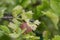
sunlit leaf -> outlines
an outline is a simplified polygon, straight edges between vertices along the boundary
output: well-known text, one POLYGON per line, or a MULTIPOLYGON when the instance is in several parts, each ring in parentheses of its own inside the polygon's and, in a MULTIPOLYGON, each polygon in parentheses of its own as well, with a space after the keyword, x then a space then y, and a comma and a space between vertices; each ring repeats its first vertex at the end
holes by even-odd
POLYGON ((51 40, 60 40, 60 36, 59 35, 55 35, 55 37, 51 40))
POLYGON ((23 10, 22 6, 19 5, 15 7, 12 11, 12 15, 15 17, 17 17, 20 13, 21 15, 21 13, 23 10))
POLYGON ((30 19, 32 19, 32 15, 33 15, 32 11, 27 11, 29 12, 25 12, 21 14, 23 20, 30 19))

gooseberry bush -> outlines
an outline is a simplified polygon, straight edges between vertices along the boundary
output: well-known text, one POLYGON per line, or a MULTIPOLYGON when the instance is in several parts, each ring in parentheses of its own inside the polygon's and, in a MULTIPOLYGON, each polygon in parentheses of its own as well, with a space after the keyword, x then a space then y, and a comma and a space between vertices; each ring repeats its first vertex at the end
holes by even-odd
POLYGON ((0 0, 0 40, 60 40, 60 0, 0 0))

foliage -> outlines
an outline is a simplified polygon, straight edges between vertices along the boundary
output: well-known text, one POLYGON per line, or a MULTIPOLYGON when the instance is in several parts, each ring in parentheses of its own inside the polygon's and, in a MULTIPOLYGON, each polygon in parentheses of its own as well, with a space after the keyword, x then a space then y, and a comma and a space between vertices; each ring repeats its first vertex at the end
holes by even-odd
POLYGON ((42 35, 44 40, 59 40, 60 30, 59 31, 60 27, 60 0, 0 0, 0 40, 5 40, 9 39, 10 40, 39 40, 40 38, 39 39, 40 34, 44 34, 42 35), (27 22, 27 23, 33 31, 27 34, 23 34, 26 30, 27 29, 22 30, 20 27, 22 23, 23 25, 23 22, 27 22), (6 19, 4 14, 11 14, 12 16, 12 18, 9 17, 11 16, 7 16, 7 17, 6 19), (36 36, 36 33, 34 32, 38 31, 40 33, 39 36, 36 36), (59 36, 54 36, 57 35, 59 36), (4 38, 5 37, 7 38, 4 38))

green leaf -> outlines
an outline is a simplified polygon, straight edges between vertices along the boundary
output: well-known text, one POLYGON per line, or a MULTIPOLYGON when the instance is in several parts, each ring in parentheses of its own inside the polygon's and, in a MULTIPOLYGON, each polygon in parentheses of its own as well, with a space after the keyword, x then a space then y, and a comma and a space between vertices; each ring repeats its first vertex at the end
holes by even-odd
POLYGON ((19 21, 15 18, 12 19, 12 20, 14 23, 15 24, 18 26, 19 26, 21 22, 19 21))
POLYGON ((0 26, 0 30, 1 30, 7 34, 8 33, 9 35, 10 31, 9 28, 7 26, 1 25, 0 26))
POLYGON ((49 31, 44 31, 43 34, 44 40, 48 40, 49 39, 49 35, 50 35, 49 31))
POLYGON ((30 19, 32 19, 32 15, 33 15, 32 11, 27 11, 29 12, 25 12, 21 14, 23 20, 30 19))
POLYGON ((60 40, 60 36, 59 35, 55 35, 55 37, 51 40, 60 40))
POLYGON ((15 31, 16 30, 18 26, 15 24, 11 22, 10 22, 8 26, 10 28, 14 30, 11 31, 15 31))
POLYGON ((0 30, 0 36, 1 38, 4 34, 4 32, 0 30))
POLYGON ((0 40, 11 40, 11 38, 7 35, 4 34, 1 38, 0 36, 0 40))
POLYGON ((14 33, 10 33, 9 36, 13 39, 15 39, 19 37, 19 34, 14 33))
POLYGON ((15 7, 12 11, 12 15, 15 17, 17 17, 20 13, 21 15, 21 13, 23 10, 22 6, 19 5, 15 7))
POLYGON ((39 19, 39 17, 43 15, 41 11, 45 11, 49 9, 50 5, 48 0, 41 0, 41 4, 37 6, 33 9, 32 9, 34 12, 33 18, 35 19, 39 19))
POLYGON ((22 4, 21 4, 25 9, 31 2, 31 0, 23 0, 22 4))
POLYGON ((6 9, 7 8, 0 7, 0 18, 2 18, 4 13, 6 9))
POLYGON ((36 2, 36 0, 31 0, 32 4, 35 4, 36 2))
POLYGON ((50 5, 53 10, 56 14, 60 16, 60 0, 50 0, 50 5))
POLYGON ((54 25, 55 25, 56 29, 58 29, 57 25, 59 21, 59 17, 58 16, 54 14, 54 12, 48 10, 47 12, 43 12, 43 14, 50 18, 54 25))
POLYGON ((10 23, 8 21, 4 20, 3 23, 3 25, 7 25, 6 26, 10 23))
POLYGON ((31 40, 37 40, 41 38, 36 36, 35 36, 27 34, 27 35, 24 36, 24 38, 31 40))

